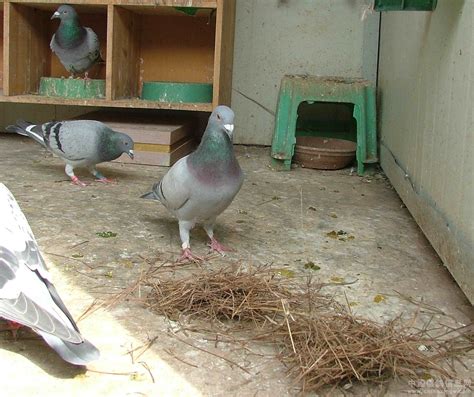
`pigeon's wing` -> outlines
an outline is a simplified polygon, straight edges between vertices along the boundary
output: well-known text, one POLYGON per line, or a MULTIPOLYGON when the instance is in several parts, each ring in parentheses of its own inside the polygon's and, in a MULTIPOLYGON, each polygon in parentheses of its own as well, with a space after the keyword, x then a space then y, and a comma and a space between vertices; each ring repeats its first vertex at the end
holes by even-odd
POLYGON ((191 188, 192 175, 189 172, 187 161, 188 156, 182 158, 172 166, 159 183, 155 187, 155 193, 163 204, 171 211, 177 211, 185 205, 191 198, 192 193, 191 188))
POLYGON ((64 360, 77 365, 83 365, 98 358, 100 354, 97 348, 82 337, 71 315, 63 303, 50 279, 50 276, 30 227, 24 215, 10 191, 0 182, 0 249, 0 316, 7 319, 30 327, 40 335, 64 360))
POLYGON ((83 341, 71 316, 51 282, 49 274, 27 221, 13 196, 4 185, 0 183, 0 217, 2 221, 0 225, 0 316, 27 326, 50 333, 70 342, 79 343, 83 341))
POLYGON ((93 159, 97 157, 98 143, 98 130, 97 121, 75 121, 53 122, 47 123, 42 126, 43 132, 43 136, 47 145, 52 152, 66 160, 73 161, 83 161, 89 159, 93 159))
POLYGON ((91 28, 85 27, 86 33, 86 40, 88 51, 88 58, 93 62, 95 62, 100 56, 100 43, 97 35, 91 28))

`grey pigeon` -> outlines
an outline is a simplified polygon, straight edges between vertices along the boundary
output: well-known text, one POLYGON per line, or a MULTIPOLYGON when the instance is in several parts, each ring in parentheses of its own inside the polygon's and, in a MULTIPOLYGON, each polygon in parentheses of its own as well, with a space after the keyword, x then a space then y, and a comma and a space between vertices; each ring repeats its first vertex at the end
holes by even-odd
POLYGON ((0 249, 0 316, 10 321, 13 327, 18 328, 18 324, 30 327, 44 339, 65 361, 78 365, 84 365, 99 357, 99 350, 82 336, 75 322, 60 297, 54 286, 28 222, 15 199, 6 186, 0 183, 0 249))
POLYGON ((78 15, 74 8, 69 5, 61 5, 50 19, 60 19, 60 24, 56 32, 53 36, 50 45, 51 50, 56 54, 63 65, 72 75, 86 72, 87 79, 87 72, 93 65, 101 60, 99 40, 95 32, 90 28, 81 26, 78 15))
POLYGON ((200 222, 210 239, 210 248, 220 253, 229 250, 215 239, 213 231, 216 217, 228 207, 242 186, 243 180, 243 173, 235 156, 232 143, 232 136, 234 125, 234 113, 228 106, 217 106, 211 115, 200 144, 196 151, 181 159, 172 166, 160 182, 154 184, 152 191, 142 196, 142 198, 158 200, 178 219, 183 252, 180 259, 203 260, 191 253, 189 239, 190 230, 200 222))
POLYGON ((134 142, 128 135, 114 131, 101 122, 90 120, 81 120, 57 122, 48 122, 39 126, 19 119, 15 125, 6 126, 6 130, 30 137, 61 158, 66 164, 65 171, 74 184, 85 186, 74 173, 74 167, 87 167, 99 182, 111 182, 96 169, 97 164, 117 159, 124 152, 133 159, 134 155, 134 142))

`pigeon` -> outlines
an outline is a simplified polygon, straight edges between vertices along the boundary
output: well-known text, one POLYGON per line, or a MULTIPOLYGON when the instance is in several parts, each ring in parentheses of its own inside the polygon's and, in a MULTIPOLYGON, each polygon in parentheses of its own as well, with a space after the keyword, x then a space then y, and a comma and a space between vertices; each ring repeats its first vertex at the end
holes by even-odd
POLYGON ((102 175, 96 168, 97 164, 117 159, 124 152, 132 159, 134 158, 134 142, 128 135, 114 131, 101 122, 90 120, 80 120, 56 122, 48 122, 41 125, 36 125, 19 119, 16 124, 7 126, 5 130, 30 137, 61 158, 66 164, 65 171, 75 185, 86 186, 74 173, 74 167, 87 167, 99 182, 107 183, 111 181, 102 175))
POLYGON ((85 77, 87 78, 87 71, 96 63, 101 61, 99 40, 96 34, 91 28, 81 26, 78 14, 72 6, 68 5, 62 5, 52 15, 51 19, 60 19, 60 24, 50 43, 51 50, 56 54, 66 70, 72 74, 71 78, 76 74, 86 73, 85 77))
POLYGON ((217 106, 211 115, 199 146, 194 152, 182 158, 171 167, 159 183, 154 184, 152 191, 140 197, 147 199, 159 200, 178 220, 180 236, 183 250, 180 260, 189 260, 200 261, 203 259, 191 253, 190 244, 190 231, 197 223, 201 223, 210 240, 209 248, 222 254, 230 250, 215 239, 213 231, 216 217, 228 207, 241 188, 244 178, 243 173, 235 156, 232 143, 234 124, 234 113, 228 106, 217 106))
POLYGON ((77 365, 84 365, 99 358, 99 350, 82 336, 70 313, 61 299, 53 283, 28 222, 12 194, 4 184, 0 183, 0 251, 0 316, 19 328, 18 324, 29 327, 43 338, 49 346, 55 350, 61 358, 70 363, 77 365))

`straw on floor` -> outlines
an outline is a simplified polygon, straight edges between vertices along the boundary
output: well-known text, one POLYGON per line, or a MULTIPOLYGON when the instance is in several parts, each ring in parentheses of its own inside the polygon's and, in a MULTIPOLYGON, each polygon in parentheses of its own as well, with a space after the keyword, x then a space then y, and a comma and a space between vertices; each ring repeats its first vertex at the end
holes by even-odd
POLYGON ((208 325, 221 332, 223 325, 231 340, 233 331, 248 330, 249 339, 275 344, 280 352, 278 356, 286 364, 289 373, 296 381, 301 383, 303 391, 307 392, 320 390, 324 386, 342 386, 354 381, 382 383, 395 377, 416 378, 430 372, 442 378, 453 378, 455 374, 444 359, 459 356, 474 349, 472 326, 434 337, 425 329, 419 330, 397 319, 384 325, 353 315, 349 307, 336 302, 333 298, 321 292, 320 285, 310 282, 299 289, 290 280, 277 276, 275 270, 268 266, 260 267, 249 267, 233 266, 214 270, 200 270, 170 277, 169 273, 150 272, 150 277, 142 278, 142 284, 151 290, 146 299, 146 305, 153 310, 174 320, 179 319, 204 323, 203 332, 208 332, 208 325))

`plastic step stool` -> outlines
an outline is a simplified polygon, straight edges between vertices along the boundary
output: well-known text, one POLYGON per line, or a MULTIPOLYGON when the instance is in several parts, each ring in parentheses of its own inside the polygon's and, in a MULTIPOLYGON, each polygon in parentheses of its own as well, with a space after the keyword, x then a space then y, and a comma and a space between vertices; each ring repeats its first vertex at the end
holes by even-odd
POLYGON ((365 165, 378 162, 377 153, 375 88, 372 83, 366 80, 344 78, 288 75, 283 77, 280 88, 271 153, 273 167, 278 170, 290 170, 296 139, 296 128, 298 107, 303 102, 319 102, 350 103, 354 105, 353 115, 357 124, 357 142, 356 154, 358 175, 364 175, 365 165))

